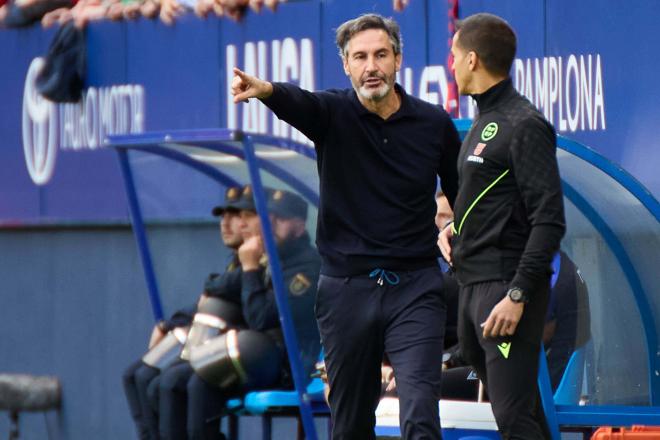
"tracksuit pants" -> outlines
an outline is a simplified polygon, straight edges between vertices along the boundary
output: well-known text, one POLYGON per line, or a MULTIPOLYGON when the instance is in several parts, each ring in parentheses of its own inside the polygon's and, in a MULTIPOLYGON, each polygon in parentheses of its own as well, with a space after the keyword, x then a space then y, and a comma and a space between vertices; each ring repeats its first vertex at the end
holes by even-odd
POLYGON ((374 440, 375 411, 379 401, 381 388, 381 364, 386 353, 394 370, 399 398, 401 431, 403 439, 441 439, 438 405, 441 383, 441 372, 446 306, 442 291, 442 275, 438 266, 412 271, 385 272, 385 281, 368 276, 336 277, 321 275, 319 282, 317 300, 315 311, 323 344, 330 388, 329 398, 333 427, 333 440, 374 440))
POLYGON ((550 435, 541 405, 537 383, 539 354, 548 299, 548 287, 540 288, 528 293, 530 300, 525 306, 522 317, 513 336, 490 338, 483 338, 483 329, 480 325, 485 322, 494 306, 505 297, 509 286, 509 281, 492 281, 468 285, 461 288, 459 300, 458 335, 463 359, 471 364, 486 387, 500 434, 504 440, 522 439, 526 440, 549 439, 550 435))

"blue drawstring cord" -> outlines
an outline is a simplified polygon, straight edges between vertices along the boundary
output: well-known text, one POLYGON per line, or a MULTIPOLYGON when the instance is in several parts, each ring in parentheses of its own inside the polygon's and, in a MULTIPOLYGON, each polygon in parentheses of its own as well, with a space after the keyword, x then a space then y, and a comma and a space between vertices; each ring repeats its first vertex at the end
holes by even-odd
POLYGON ((370 278, 378 277, 377 284, 381 286, 384 285, 384 281, 391 285, 396 285, 400 282, 399 276, 395 272, 384 270, 385 269, 375 268, 369 275, 370 278))

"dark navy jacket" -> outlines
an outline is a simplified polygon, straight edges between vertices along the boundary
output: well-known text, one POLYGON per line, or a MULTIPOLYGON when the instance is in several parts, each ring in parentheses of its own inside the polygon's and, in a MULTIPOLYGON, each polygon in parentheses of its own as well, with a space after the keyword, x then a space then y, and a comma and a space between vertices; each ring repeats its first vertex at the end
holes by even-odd
POLYGON ((274 82, 272 95, 263 101, 278 117, 294 126, 315 143, 320 184, 320 201, 317 230, 317 245, 323 261, 322 273, 332 276, 367 274, 374 268, 394 270, 412 270, 435 265, 439 251, 436 245, 438 230, 434 222, 436 206, 434 197, 439 176, 449 204, 453 205, 457 190, 456 159, 460 143, 456 128, 447 114, 442 108, 409 95, 399 86, 394 85, 401 99, 401 107, 386 120, 365 108, 360 102, 354 90, 331 90, 320 92, 308 92, 290 84, 274 82))
MULTIPOLYGON (((235 255, 222 274, 213 273, 208 276, 204 283, 204 294, 211 296, 217 296, 240 305, 241 297, 241 278, 242 272, 235 255)), ((190 325, 197 310, 197 303, 176 311, 170 319, 166 320, 164 324, 165 330, 170 330, 176 327, 181 327, 190 325)))
MULTIPOLYGON (((310 244, 310 237, 306 234, 297 239, 289 240, 278 246, 278 252, 282 268, 285 287, 288 292, 288 299, 302 356, 304 368, 307 373, 311 372, 320 350, 320 338, 314 314, 314 307, 320 267, 320 259, 317 252, 310 244)), ((275 339, 278 344, 283 345, 283 340, 276 301, 270 276, 266 268, 242 273, 242 297, 243 315, 250 329, 265 332, 275 339)))

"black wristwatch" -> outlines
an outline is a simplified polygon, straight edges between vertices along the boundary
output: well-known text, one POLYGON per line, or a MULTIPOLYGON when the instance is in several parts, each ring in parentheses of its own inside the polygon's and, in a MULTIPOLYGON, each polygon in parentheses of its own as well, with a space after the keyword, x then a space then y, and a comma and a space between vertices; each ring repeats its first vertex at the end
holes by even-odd
POLYGON ((520 288, 517 287, 513 287, 508 290, 507 295, 512 302, 517 303, 527 303, 529 300, 527 296, 524 291, 520 288))

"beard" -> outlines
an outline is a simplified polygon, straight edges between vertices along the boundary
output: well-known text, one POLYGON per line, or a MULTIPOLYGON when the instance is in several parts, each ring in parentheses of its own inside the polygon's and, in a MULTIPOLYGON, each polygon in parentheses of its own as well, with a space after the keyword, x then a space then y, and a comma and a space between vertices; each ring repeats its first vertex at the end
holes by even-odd
POLYGON ((391 75, 388 75, 377 73, 366 76, 358 82, 353 81, 353 85, 355 89, 362 98, 378 102, 385 98, 393 87, 395 80, 395 74, 391 75), (383 82, 376 88, 366 86, 368 79, 378 78, 383 82))

